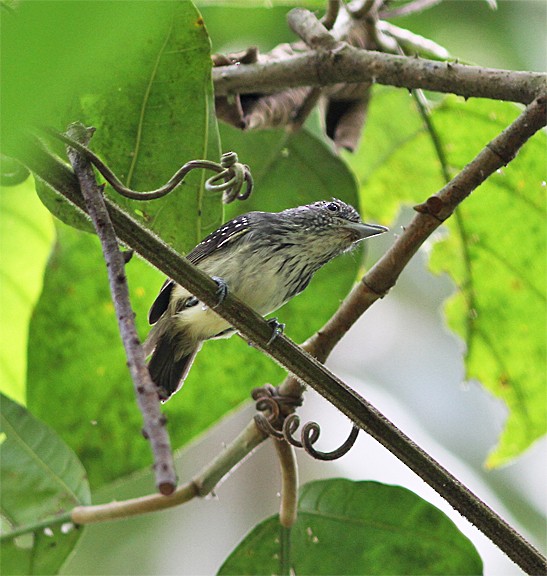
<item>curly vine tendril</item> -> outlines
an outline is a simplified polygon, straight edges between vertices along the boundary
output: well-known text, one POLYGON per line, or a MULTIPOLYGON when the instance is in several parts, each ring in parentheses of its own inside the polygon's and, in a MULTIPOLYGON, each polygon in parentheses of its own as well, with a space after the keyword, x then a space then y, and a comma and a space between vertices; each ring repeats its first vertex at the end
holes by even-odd
POLYGON ((302 448, 309 454, 316 459, 324 461, 329 461, 337 459, 348 453, 356 441, 359 431, 359 427, 353 426, 347 440, 338 448, 330 452, 317 451, 313 446, 320 437, 321 429, 317 422, 308 422, 302 426, 299 440, 294 436, 300 426, 300 419, 298 415, 293 413, 287 414, 287 408, 294 410, 294 407, 301 404, 301 399, 292 397, 279 395, 273 386, 268 385, 253 390, 253 397, 256 401, 256 409, 260 412, 254 416, 255 423, 263 433, 279 440, 285 440, 294 447, 302 448))
POLYGON ((93 152, 88 148, 70 137, 51 128, 45 128, 45 132, 86 156, 114 190, 126 198, 143 201, 157 199, 166 195, 179 186, 190 171, 196 169, 210 170, 218 173, 205 182, 205 189, 209 192, 216 193, 223 192, 223 202, 227 204, 235 200, 246 200, 252 192, 253 186, 253 181, 248 165, 239 163, 237 154, 233 152, 223 154, 220 163, 207 160, 192 160, 183 165, 169 180, 166 184, 155 190, 144 192, 140 192, 127 188, 104 162, 93 152))

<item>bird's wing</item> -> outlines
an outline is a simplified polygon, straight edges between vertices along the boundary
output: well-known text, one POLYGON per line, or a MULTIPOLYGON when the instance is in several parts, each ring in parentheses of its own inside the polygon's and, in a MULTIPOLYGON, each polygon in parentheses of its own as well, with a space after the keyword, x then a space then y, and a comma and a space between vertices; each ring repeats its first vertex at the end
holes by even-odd
POLYGON ((252 212, 235 218, 229 221, 213 232, 195 247, 186 257, 192 264, 197 264, 214 252, 218 253, 219 250, 223 250, 237 242, 251 230, 252 212))
MULTIPOLYGON (((229 221, 208 236, 189 253, 186 257, 192 264, 196 265, 211 254, 225 249, 232 245, 239 240, 251 230, 252 212, 235 218, 229 221)), ((155 324, 168 308, 171 294, 176 282, 168 278, 164 283, 158 295, 152 305, 149 312, 148 318, 150 325, 155 324)))

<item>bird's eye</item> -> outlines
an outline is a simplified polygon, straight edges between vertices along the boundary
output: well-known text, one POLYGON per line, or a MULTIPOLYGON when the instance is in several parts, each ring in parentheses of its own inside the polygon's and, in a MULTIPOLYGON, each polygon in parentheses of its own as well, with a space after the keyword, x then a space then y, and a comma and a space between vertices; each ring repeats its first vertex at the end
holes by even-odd
POLYGON ((191 296, 185 300, 183 305, 185 309, 186 308, 190 308, 196 306, 199 302, 199 301, 196 297, 192 296, 191 296))
POLYGON ((340 209, 339 205, 333 202, 329 203, 326 207, 329 211, 333 212, 336 212, 340 210, 340 209))

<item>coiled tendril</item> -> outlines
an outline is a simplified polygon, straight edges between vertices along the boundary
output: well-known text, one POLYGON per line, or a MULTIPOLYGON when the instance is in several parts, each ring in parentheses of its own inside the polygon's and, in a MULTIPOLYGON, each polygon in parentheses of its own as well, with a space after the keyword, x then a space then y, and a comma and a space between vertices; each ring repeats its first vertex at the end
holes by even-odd
POLYGON ((317 422, 308 422, 302 426, 299 439, 294 436, 300 426, 300 417, 293 412, 294 408, 301 405, 303 400, 299 397, 285 396, 278 394, 278 389, 270 385, 253 390, 253 397, 256 401, 256 407, 259 412, 254 418, 257 425, 262 432, 277 439, 283 439, 293 446, 303 449, 314 458, 319 460, 328 461, 337 459, 349 452, 356 440, 360 429, 354 425, 345 443, 331 452, 324 452, 317 450, 313 446, 320 437, 321 429, 317 422))
POLYGON ((212 170, 217 173, 205 182, 205 189, 210 192, 223 192, 223 202, 227 204, 237 199, 244 200, 248 198, 252 192, 253 186, 253 180, 248 166, 238 162, 238 157, 236 153, 230 152, 223 154, 220 163, 207 160, 192 160, 183 165, 170 179, 165 185, 155 190, 144 192, 139 192, 126 187, 103 161, 93 152, 88 148, 70 137, 51 128, 45 128, 46 132, 87 157, 115 191, 127 198, 137 200, 151 200, 160 198, 168 194, 182 183, 185 177, 191 170, 198 169, 212 170), (245 185, 245 191, 241 191, 245 185))

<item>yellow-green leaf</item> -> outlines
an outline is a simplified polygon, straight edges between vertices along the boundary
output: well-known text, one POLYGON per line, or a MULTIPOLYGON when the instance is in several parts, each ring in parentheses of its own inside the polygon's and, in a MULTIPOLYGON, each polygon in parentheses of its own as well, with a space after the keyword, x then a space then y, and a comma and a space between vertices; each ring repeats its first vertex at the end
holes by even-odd
MULTIPOLYGON (((437 273, 447 272, 455 282, 456 292, 445 307, 447 323, 466 343, 465 361, 467 378, 476 379, 508 406, 508 418, 498 446, 488 459, 488 466, 498 466, 517 456, 546 431, 545 381, 546 269, 546 158, 545 133, 537 133, 522 149, 516 158, 505 168, 492 176, 463 202, 456 214, 446 222, 449 233, 444 240, 435 245, 431 255, 431 270, 437 273)), ((426 128, 421 121, 410 96, 404 92, 383 88, 376 91, 371 107, 366 138, 356 157, 349 160, 360 181, 362 205, 379 220, 389 223, 395 215, 401 202, 408 205, 421 202, 444 186, 442 167, 426 128)), ((452 176, 463 168, 487 144, 519 115, 519 107, 508 103, 474 100, 468 102, 450 96, 432 111, 432 119, 448 162, 447 170, 452 176)))
POLYGON ((1 281, 2 328, 0 332, 0 391, 23 405, 26 399, 27 346, 29 321, 42 289, 43 276, 54 238, 54 229, 51 215, 45 210, 36 196, 32 178, 17 186, 0 188, 0 207, 1 223, 0 227, 1 281))

